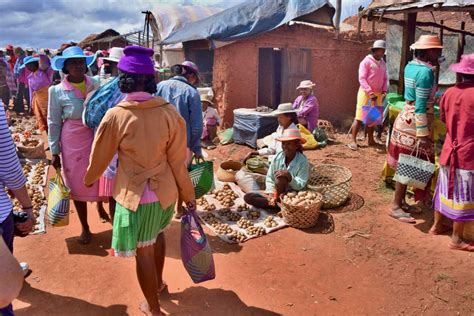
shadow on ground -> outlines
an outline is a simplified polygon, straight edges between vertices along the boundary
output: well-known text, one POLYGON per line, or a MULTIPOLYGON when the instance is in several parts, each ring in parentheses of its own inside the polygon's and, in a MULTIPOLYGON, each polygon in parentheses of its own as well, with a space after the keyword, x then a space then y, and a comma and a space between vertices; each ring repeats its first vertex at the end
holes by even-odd
POLYGON ((109 255, 107 250, 111 248, 112 230, 108 230, 97 234, 93 234, 91 240, 90 244, 85 245, 78 243, 78 237, 71 237, 65 239, 67 246, 69 254, 76 255, 85 255, 100 256, 104 257, 109 255))
POLYGON ((17 299, 29 306, 25 307, 21 307, 15 310, 15 315, 20 316, 26 316, 33 315, 37 316, 64 315, 102 315, 128 315, 127 310, 127 306, 123 305, 114 305, 107 307, 96 305, 80 299, 50 293, 31 287, 31 285, 25 282, 22 291, 17 299))
POLYGON ((172 315, 261 315, 265 316, 282 315, 265 309, 246 305, 235 292, 229 290, 217 289, 209 289, 202 287, 192 287, 178 293, 169 293, 166 298, 162 298, 161 304, 163 309, 172 315))

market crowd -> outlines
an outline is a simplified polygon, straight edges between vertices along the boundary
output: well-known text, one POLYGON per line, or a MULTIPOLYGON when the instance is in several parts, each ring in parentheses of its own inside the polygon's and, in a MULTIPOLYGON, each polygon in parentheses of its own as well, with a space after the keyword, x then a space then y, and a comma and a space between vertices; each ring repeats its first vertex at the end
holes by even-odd
MULTIPOLYGON (((33 227, 32 206, 25 187, 25 180, 8 127, 7 116, 9 112, 32 114, 36 117, 38 129, 47 134, 52 166, 62 175, 76 209, 82 228, 78 241, 87 245, 93 237, 88 224, 88 202, 95 202, 100 217, 113 223, 112 249, 114 256, 135 257, 138 280, 146 300, 139 308, 146 314, 160 315, 159 293, 166 289, 163 273, 166 243, 163 232, 170 225, 172 218, 196 207, 194 188, 188 173, 188 167, 193 157, 203 157, 202 148, 213 148, 221 121, 212 96, 198 92, 200 81, 198 65, 188 61, 171 67, 172 78, 158 81, 154 50, 138 46, 115 47, 107 51, 91 52, 73 44, 65 44, 56 53, 46 49, 39 52, 10 45, 0 52, 0 94, 3 105, 0 109, 0 181, 19 201, 27 215, 27 221, 16 222, 8 195, 0 189, 0 275, 9 270, 8 283, 14 284, 18 279, 18 265, 12 256, 14 232, 28 233, 33 227), (104 211, 103 202, 109 202, 109 212, 104 211)), ((474 245, 462 240, 464 222, 474 221, 474 54, 462 56, 461 62, 450 66, 451 70, 461 75, 463 81, 444 92, 439 105, 440 118, 446 125, 446 138, 440 158, 440 169, 433 201, 435 212, 431 234, 436 235, 452 229, 451 249, 474 251, 474 245), (453 220, 453 228, 443 225, 443 217, 453 220)), ((319 104, 312 80, 304 80, 298 85, 299 97, 292 103, 280 104, 274 112, 280 126, 267 139, 264 147, 246 157, 261 156, 270 161, 265 190, 247 193, 244 200, 249 204, 260 208, 277 209, 281 193, 303 190, 308 182, 310 167, 302 148, 306 141, 300 131, 302 126, 312 132, 318 128, 319 104)), ((387 164, 395 169, 402 154, 434 162, 432 128, 436 70, 443 46, 437 37, 423 35, 412 46, 416 56, 405 68, 405 105, 395 122, 389 137, 387 164)), ((386 47, 385 41, 376 41, 359 68, 359 88, 350 149, 360 150, 357 137, 363 125, 368 105, 381 108, 388 91, 387 67, 384 60, 386 47)), ((419 211, 406 203, 407 184, 396 181, 394 199, 388 214, 401 222, 412 223, 416 220, 410 215, 419 211)), ((366 124, 369 146, 379 146, 384 124, 380 123, 375 126, 366 124), (373 129, 377 129, 377 141, 373 129)), ((8 298, 0 298, 0 307, 8 304, 20 288, 10 285, 6 291, 2 280, 0 290, 8 298)), ((426 202, 430 192, 425 188, 415 195, 426 202)), ((13 315, 12 305, 0 310, 1 315, 13 315)))

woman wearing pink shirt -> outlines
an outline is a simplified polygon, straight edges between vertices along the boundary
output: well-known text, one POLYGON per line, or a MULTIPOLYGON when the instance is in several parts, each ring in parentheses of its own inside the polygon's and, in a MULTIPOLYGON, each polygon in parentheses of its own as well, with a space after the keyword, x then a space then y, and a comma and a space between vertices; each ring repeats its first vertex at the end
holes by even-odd
POLYGON ((319 104, 317 99, 313 92, 313 87, 316 85, 310 80, 303 80, 297 88, 299 90, 300 96, 297 97, 293 104, 293 109, 297 110, 298 123, 306 127, 311 132, 318 126, 319 110, 319 104))
MULTIPOLYGON (((348 147, 353 150, 358 150, 357 140, 356 138, 362 123, 362 107, 370 103, 372 104, 381 106, 388 89, 388 80, 386 64, 383 59, 386 48, 386 43, 382 40, 376 40, 371 49, 371 53, 364 58, 359 67, 359 78, 360 86, 357 97, 357 106, 355 118, 352 128, 352 143, 348 144, 348 147)), ((372 146, 376 145, 373 135, 374 129, 373 127, 367 127, 368 139, 368 145, 372 146)))

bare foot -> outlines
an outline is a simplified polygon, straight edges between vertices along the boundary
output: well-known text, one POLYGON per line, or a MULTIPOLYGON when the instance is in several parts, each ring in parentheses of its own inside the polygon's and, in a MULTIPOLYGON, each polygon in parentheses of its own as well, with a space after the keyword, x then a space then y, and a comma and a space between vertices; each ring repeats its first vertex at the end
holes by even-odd
POLYGON ((90 231, 91 230, 83 230, 82 233, 78 239, 78 242, 84 245, 88 244, 90 243, 91 235, 92 235, 90 231))
POLYGON ((145 301, 140 304, 139 308, 142 313, 148 316, 159 316, 164 315, 161 311, 161 310, 156 311, 152 311, 149 306, 149 304, 145 301))

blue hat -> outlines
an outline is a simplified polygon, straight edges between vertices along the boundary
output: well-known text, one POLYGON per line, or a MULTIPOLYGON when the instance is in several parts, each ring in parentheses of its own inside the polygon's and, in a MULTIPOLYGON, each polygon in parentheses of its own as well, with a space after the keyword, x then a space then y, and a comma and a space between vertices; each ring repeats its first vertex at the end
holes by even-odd
POLYGON ((88 55, 84 54, 83 50, 78 46, 72 46, 70 47, 69 47, 63 51, 61 56, 56 56, 52 59, 51 64, 53 70, 59 71, 63 69, 65 61, 68 59, 77 58, 85 58, 87 67, 88 67, 94 63, 96 58, 96 54, 88 55))
POLYGON ((37 62, 39 62, 39 57, 27 56, 26 58, 25 56, 23 63, 20 67, 20 69, 26 68, 25 67, 26 65, 30 63, 37 62))

